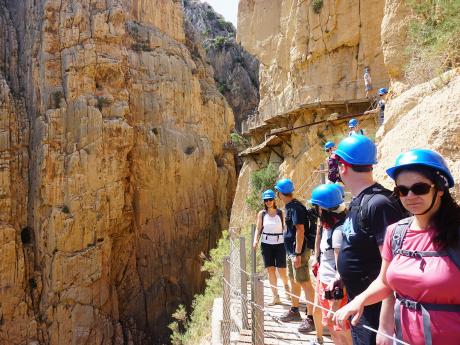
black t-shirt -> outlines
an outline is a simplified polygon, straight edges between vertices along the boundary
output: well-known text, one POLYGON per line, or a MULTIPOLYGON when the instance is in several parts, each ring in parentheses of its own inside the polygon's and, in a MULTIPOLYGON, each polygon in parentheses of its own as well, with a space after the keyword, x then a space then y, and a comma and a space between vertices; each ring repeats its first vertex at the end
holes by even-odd
POLYGON ((345 222, 343 226, 343 239, 338 260, 338 270, 351 296, 355 296, 365 290, 374 279, 378 276, 381 266, 381 258, 379 246, 383 244, 387 226, 394 223, 403 218, 401 207, 386 195, 382 194, 375 194, 375 190, 382 188, 379 184, 374 184, 364 190, 355 198, 351 202, 349 206, 349 211, 345 222), (373 195, 367 205, 367 231, 360 228, 359 224, 360 216, 359 216, 363 195, 373 195))
MULTIPOLYGON (((296 229, 295 225, 304 224, 304 234, 305 236, 305 231, 309 226, 306 209, 299 201, 294 199, 285 206, 286 212, 285 223, 286 221, 286 231, 284 234, 284 241, 286 250, 288 255, 295 254, 296 240, 296 229)), ((305 251, 307 239, 304 235, 304 239, 302 247, 302 253, 305 251)))

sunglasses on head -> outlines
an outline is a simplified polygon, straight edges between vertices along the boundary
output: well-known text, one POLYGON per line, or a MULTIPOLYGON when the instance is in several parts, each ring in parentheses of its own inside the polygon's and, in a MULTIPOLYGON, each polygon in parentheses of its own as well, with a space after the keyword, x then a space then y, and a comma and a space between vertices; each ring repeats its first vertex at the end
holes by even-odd
POLYGON ((264 199, 264 202, 273 201, 274 199, 275 198, 271 198, 267 199, 264 199))
POLYGON ((401 197, 404 197, 408 195, 409 191, 411 191, 415 195, 425 195, 429 193, 430 191, 435 185, 421 182, 417 183, 416 183, 410 187, 408 187, 401 185, 395 187, 394 190, 395 195, 397 195, 401 197))

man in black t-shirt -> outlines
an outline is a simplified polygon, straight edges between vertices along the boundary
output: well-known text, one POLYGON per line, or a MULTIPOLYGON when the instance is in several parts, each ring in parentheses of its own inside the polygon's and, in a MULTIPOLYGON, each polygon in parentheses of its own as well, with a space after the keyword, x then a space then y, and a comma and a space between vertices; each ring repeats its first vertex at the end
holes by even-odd
MULTIPOLYGON (((380 253, 383 243, 387 226, 403 218, 402 210, 397 200, 392 197, 390 192, 374 181, 372 172, 373 166, 376 162, 376 146, 370 139, 362 135, 354 135, 346 138, 339 143, 336 154, 339 158, 339 172, 343 181, 348 189, 352 191, 353 199, 349 206, 349 211, 343 227, 343 240, 338 259, 338 271, 345 286, 350 300, 365 290, 378 275, 382 262, 380 253)), ((391 345, 391 341, 385 338, 376 338, 377 334, 362 327, 364 324, 390 335, 394 335, 394 321, 393 317, 394 299, 390 298, 381 303, 365 307, 362 318, 357 326, 352 326, 353 345, 375 345, 378 339, 380 344, 391 345)))
MULTIPOLYGON (((287 263, 288 269, 288 273, 292 287, 291 291, 293 295, 300 296, 302 288, 308 301, 314 301, 314 291, 310 279, 308 265, 310 254, 310 250, 307 246, 307 241, 309 228, 309 224, 306 207, 293 197, 294 185, 290 179, 281 179, 276 183, 275 188, 278 192, 278 196, 285 205, 285 212, 286 231, 284 235, 284 242, 288 258, 287 263)), ((282 322, 301 321, 299 309, 299 298, 291 297, 292 306, 289 311, 280 318, 282 322)), ((313 308, 311 304, 307 304, 307 318, 299 328, 299 332, 311 332, 315 330, 313 318, 313 308)))

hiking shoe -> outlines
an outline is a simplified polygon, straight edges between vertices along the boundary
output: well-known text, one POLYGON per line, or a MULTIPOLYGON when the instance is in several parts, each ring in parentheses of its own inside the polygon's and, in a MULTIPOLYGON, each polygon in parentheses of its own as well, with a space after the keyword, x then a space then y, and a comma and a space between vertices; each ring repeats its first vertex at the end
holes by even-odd
POLYGON ((293 311, 291 308, 290 310, 281 316, 280 319, 283 322, 302 321, 299 311, 293 311))
POLYGON ((302 333, 309 333, 315 331, 315 327, 314 322, 313 320, 307 317, 301 325, 299 326, 298 331, 302 333))
POLYGON ((285 292, 285 296, 288 301, 292 300, 291 299, 291 295, 289 295, 290 291, 290 289, 289 285, 285 285, 284 288, 285 292))
POLYGON ((272 300, 268 305, 268 306, 272 306, 282 304, 280 299, 279 295, 275 295, 272 300))

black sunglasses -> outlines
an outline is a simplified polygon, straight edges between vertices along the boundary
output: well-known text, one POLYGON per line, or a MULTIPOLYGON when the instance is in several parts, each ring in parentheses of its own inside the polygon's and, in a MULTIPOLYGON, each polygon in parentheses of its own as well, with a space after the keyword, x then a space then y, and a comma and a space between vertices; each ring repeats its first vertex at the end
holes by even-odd
POLYGON ((410 187, 408 187, 400 185, 395 187, 394 190, 394 194, 400 196, 400 197, 404 197, 408 195, 409 191, 412 191, 414 195, 425 195, 429 193, 430 191, 435 185, 421 182, 417 183, 416 183, 410 187))
POLYGON ((268 199, 264 199, 264 202, 271 201, 275 200, 273 199, 275 198, 270 198, 268 199))

